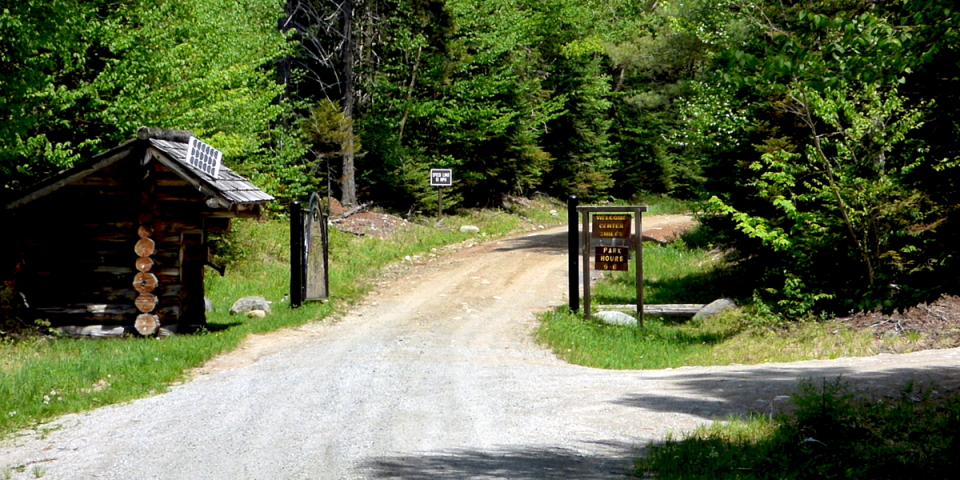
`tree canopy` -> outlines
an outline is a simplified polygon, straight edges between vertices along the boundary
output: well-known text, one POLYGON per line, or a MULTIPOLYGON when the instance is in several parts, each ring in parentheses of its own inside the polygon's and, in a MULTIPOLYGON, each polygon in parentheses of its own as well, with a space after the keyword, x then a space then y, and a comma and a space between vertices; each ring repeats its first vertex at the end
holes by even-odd
POLYGON ((760 267, 767 289, 756 293, 781 311, 842 310, 917 301, 960 288, 956 275, 945 275, 957 260, 957 173, 960 151, 960 23, 953 0, 676 0, 190 0, 150 1, 52 0, 41 2, 7 2, 0 10, 0 181, 6 196, 82 158, 131 137, 139 125, 190 129, 225 152, 228 164, 283 200, 331 185, 335 195, 405 211, 426 210, 432 198, 427 172, 431 168, 454 168, 456 183, 447 196, 449 204, 496 206, 505 195, 541 192, 593 201, 661 194, 703 201, 707 224, 760 267))

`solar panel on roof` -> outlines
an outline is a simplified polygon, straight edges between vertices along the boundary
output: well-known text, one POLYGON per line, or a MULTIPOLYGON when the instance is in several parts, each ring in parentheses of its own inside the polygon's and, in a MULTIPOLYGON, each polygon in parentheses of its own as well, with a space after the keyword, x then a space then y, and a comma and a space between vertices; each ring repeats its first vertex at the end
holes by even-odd
POLYGON ((191 136, 189 140, 186 157, 189 164, 215 178, 219 178, 219 174, 222 158, 222 152, 203 142, 196 138, 191 136))

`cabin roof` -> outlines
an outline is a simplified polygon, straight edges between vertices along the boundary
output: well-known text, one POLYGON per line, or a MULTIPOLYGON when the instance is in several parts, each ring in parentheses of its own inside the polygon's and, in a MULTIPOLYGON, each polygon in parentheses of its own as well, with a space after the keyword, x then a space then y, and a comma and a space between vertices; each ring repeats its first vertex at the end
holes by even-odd
POLYGON ((164 155, 179 163, 178 168, 166 165, 189 181, 183 174, 180 169, 184 169, 194 179, 204 183, 216 192, 217 196, 222 197, 232 204, 259 204, 273 201, 274 197, 264 192, 250 182, 244 177, 234 172, 226 166, 221 166, 217 179, 187 162, 187 144, 173 141, 149 138, 148 141, 150 145, 161 151, 164 155))
POLYGON ((209 197, 215 198, 219 206, 228 209, 238 205, 256 205, 274 201, 274 197, 264 192, 246 179, 225 166, 220 167, 219 178, 215 178, 188 163, 186 158, 187 148, 187 141, 192 134, 188 131, 151 129, 144 127, 138 131, 138 138, 126 142, 39 182, 20 194, 19 198, 14 199, 5 205, 5 210, 13 210, 73 183, 116 162, 145 151, 209 197))

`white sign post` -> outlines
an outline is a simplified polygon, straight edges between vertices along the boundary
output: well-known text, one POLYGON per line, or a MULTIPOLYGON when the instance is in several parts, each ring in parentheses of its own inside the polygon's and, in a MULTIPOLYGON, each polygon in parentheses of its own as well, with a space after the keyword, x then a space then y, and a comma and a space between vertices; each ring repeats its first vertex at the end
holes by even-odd
POLYGON ((438 188, 438 218, 442 218, 442 187, 451 187, 453 182, 452 173, 452 169, 431 169, 430 174, 430 185, 438 188))

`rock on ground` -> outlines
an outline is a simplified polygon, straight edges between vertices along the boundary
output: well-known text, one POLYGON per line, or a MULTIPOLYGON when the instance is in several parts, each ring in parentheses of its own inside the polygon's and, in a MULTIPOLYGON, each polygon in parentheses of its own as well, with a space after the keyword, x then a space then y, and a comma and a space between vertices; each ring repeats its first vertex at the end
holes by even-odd
POLYGON ((593 317, 602 322, 611 325, 637 325, 637 319, 627 314, 616 311, 602 311, 593 314, 593 317))
POLYGON ((695 314, 693 318, 698 319, 707 320, 719 314, 724 311, 737 308, 736 304, 730 299, 726 298, 722 298, 708 304, 695 314))
POLYGON ((229 311, 230 315, 242 313, 245 313, 256 310, 261 310, 268 314, 270 313, 270 304, 264 297, 258 296, 249 296, 237 300, 233 305, 229 311))

